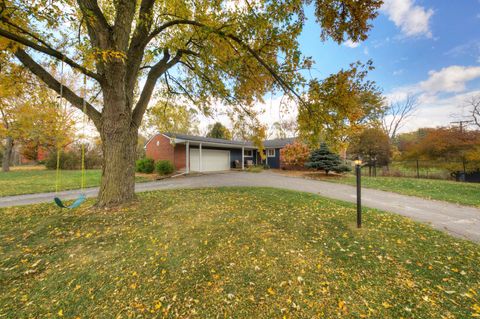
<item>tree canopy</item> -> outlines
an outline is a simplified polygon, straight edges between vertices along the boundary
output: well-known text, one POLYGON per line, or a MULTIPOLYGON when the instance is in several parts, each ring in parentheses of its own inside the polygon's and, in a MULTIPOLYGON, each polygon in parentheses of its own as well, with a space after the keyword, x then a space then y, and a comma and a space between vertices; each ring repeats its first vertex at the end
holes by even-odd
POLYGON ((8 171, 14 144, 22 144, 22 153, 27 158, 36 160, 39 148, 53 150, 58 147, 62 148, 71 143, 75 132, 72 112, 62 108, 56 96, 34 77, 23 67, 14 63, 8 58, 0 59, 0 138, 5 140, 5 159, 2 164, 3 171, 8 171))
POLYGON ((196 116, 197 111, 185 105, 177 105, 170 102, 171 101, 160 100, 147 111, 147 116, 145 126, 148 128, 152 127, 156 129, 157 132, 166 132, 186 134, 192 134, 194 135, 199 134, 198 123, 196 116))
POLYGON ((330 38, 339 43, 347 39, 357 41, 365 39, 382 0, 286 0, 282 1, 264 0, 253 1, 157 0, 126 0, 108 1, 86 0, 39 0, 35 1, 1 0, 0 5, 0 47, 13 53, 17 59, 51 88, 62 95, 74 106, 85 111, 100 133, 104 158, 102 180, 99 195, 99 206, 113 205, 134 199, 134 167, 138 130, 153 94, 155 90, 189 101, 201 110, 206 111, 218 101, 230 107, 230 112, 246 112, 268 92, 281 90, 302 102, 301 89, 306 82, 299 71, 312 65, 311 59, 302 55, 299 49, 298 39, 305 21, 304 9, 306 4, 315 3, 315 15, 321 27, 320 39, 325 40, 330 38), (99 91, 86 102, 75 88, 62 85, 57 77, 44 66, 61 62, 87 76, 91 87, 99 91))
POLYGON ((225 139, 229 140, 233 138, 232 137, 231 133, 222 123, 218 122, 216 122, 210 127, 209 131, 206 136, 209 137, 214 138, 225 139))
POLYGON ((392 153, 389 135, 382 129, 378 127, 371 127, 364 130, 357 136, 353 140, 347 152, 352 155, 359 155, 366 161, 370 161, 376 158, 376 163, 379 165, 389 165, 392 153))

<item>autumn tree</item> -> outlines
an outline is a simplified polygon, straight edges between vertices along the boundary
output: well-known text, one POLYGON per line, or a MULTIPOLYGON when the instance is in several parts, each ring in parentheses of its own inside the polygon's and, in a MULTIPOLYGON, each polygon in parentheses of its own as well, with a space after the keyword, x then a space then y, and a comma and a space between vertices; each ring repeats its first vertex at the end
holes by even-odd
POLYGON ((146 126, 155 128, 157 132, 166 132, 186 134, 199 134, 198 124, 198 120, 196 116, 197 111, 182 104, 175 104, 168 100, 160 100, 147 111, 146 121, 146 126))
POLYGON ((289 168, 289 169, 294 168, 303 168, 310 155, 310 150, 307 145, 299 141, 296 141, 291 144, 286 145, 285 147, 280 150, 280 156, 282 163, 282 167, 289 168))
POLYGON ((273 131, 275 138, 285 139, 286 138, 292 138, 297 136, 298 134, 298 126, 297 119, 295 118, 291 118, 289 119, 281 120, 276 122, 272 124, 273 131))
MULTIPOLYGON (((315 2, 315 14, 321 27, 321 40, 331 38, 339 44, 347 39, 358 41, 366 39, 371 19, 375 17, 382 1, 323 0, 245 1, 235 3, 231 1, 139 0, 98 1, 94 0, 25 1, 1 0, 0 5, 0 34, 2 46, 13 52, 18 60, 59 94, 62 86, 59 79, 44 67, 44 63, 64 63, 73 69, 86 75, 98 91, 99 100, 87 101, 85 111, 99 132, 102 140, 103 156, 102 180, 98 197, 98 206, 108 206, 130 201, 134 196, 134 164, 138 131, 154 90, 159 86, 183 95, 200 109, 219 101, 233 109, 251 106, 269 91, 281 90, 301 99, 296 90, 303 81, 299 70, 312 64, 301 56, 297 39, 305 22, 304 5, 315 2)), ((83 100, 80 94, 70 87, 63 87, 63 96, 75 107, 83 109, 83 100)))
POLYGON ((387 165, 390 163, 391 153, 392 155, 390 139, 386 132, 382 129, 378 127, 371 127, 364 130, 357 136, 353 140, 348 150, 348 153, 354 155, 360 155, 364 160, 369 161, 376 158, 376 162, 380 165, 387 165))
POLYGON ((463 170, 467 162, 471 162, 475 168, 479 168, 480 162, 477 161, 480 157, 480 131, 460 129, 456 127, 451 128, 445 127, 437 128, 424 128, 420 129, 415 132, 402 134, 398 136, 399 142, 398 147, 401 152, 401 158, 405 160, 426 160, 438 163, 451 170, 463 170))
POLYGON ((2 171, 8 171, 12 155, 12 149, 15 143, 21 145, 20 152, 28 159, 37 160, 38 151, 42 148, 53 152, 59 145, 63 147, 72 142, 73 137, 75 133, 74 128, 73 114, 68 110, 61 109, 57 97, 44 85, 40 83, 24 68, 14 63, 9 59, 5 59, 0 62, 1 71, 0 76, 0 118, 0 135, 5 141, 5 156, 2 165, 2 171))
POLYGON ((375 82, 367 80, 368 71, 373 69, 370 61, 365 65, 358 63, 352 64, 349 69, 341 71, 328 77, 322 81, 312 80, 309 87, 308 96, 308 103, 299 106, 298 120, 300 135, 312 146, 318 146, 322 142, 327 142, 338 151, 343 151, 347 148, 351 138, 361 132, 365 127, 378 120, 383 110, 383 100, 380 91, 375 82))
POLYGON ((226 139, 228 140, 232 139, 232 137, 231 132, 222 124, 223 123, 217 122, 210 126, 210 127, 208 132, 206 136, 212 138, 226 139))
POLYGON ((12 159, 14 143, 18 133, 16 122, 21 112, 20 108, 29 101, 25 94, 28 90, 28 74, 26 74, 26 70, 11 62, 7 54, 1 54, 0 59, 0 136, 4 141, 4 149, 2 163, 2 171, 5 172, 9 171, 10 165, 12 159))

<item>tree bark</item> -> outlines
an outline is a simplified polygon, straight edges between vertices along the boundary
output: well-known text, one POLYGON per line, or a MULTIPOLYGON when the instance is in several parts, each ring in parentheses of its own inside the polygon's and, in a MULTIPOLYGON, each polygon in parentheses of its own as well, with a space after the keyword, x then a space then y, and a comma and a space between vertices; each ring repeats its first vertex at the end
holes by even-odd
POLYGON ((138 129, 126 126, 120 124, 107 127, 102 126, 101 133, 103 157, 102 176, 100 190, 98 197, 97 206, 102 207, 107 207, 119 205, 128 202, 135 198, 135 163, 136 149, 138 137, 138 129))
POLYGON ((6 139, 5 151, 3 157, 2 166, 2 170, 3 172, 7 172, 10 171, 10 164, 12 160, 13 150, 14 141, 12 137, 8 136, 6 139))

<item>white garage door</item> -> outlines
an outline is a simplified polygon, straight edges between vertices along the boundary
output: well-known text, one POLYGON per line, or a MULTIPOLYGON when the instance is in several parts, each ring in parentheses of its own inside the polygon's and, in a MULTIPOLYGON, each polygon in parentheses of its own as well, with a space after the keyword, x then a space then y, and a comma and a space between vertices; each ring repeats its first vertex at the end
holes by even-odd
POLYGON ((190 149, 190 171, 221 171, 230 169, 230 151, 205 149, 202 149, 202 164, 200 167, 200 158, 198 149, 190 149))

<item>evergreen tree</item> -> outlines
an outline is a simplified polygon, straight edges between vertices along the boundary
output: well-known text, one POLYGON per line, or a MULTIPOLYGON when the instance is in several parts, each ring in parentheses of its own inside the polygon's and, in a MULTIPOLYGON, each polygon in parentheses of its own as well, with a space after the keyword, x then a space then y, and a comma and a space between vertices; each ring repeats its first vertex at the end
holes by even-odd
POLYGON ((324 170, 327 175, 331 170, 338 173, 345 172, 351 169, 347 166, 342 164, 339 155, 334 153, 330 151, 326 143, 322 143, 319 149, 314 150, 310 155, 309 161, 305 163, 305 167, 312 168, 318 170, 324 170))

